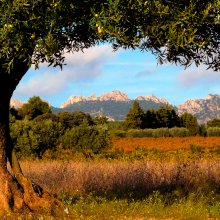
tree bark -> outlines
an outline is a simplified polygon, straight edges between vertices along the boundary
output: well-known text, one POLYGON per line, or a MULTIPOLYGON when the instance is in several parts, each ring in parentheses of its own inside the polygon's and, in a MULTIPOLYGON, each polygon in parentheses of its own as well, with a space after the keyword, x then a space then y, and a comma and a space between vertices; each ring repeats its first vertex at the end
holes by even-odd
POLYGON ((9 212, 23 209, 31 211, 44 212, 56 214, 61 211, 62 204, 51 196, 40 187, 32 183, 30 179, 24 177, 15 153, 13 150, 13 147, 10 136, 9 119, 10 100, 13 93, 19 81, 29 68, 27 64, 23 62, 19 63, 23 65, 16 66, 18 71, 19 72, 11 72, 10 74, 0 71, 0 215, 5 212, 9 212), (11 167, 10 173, 7 168, 7 161, 9 162, 11 167))
POLYGON ((5 74, 1 76, 0 85, 0 211, 10 211, 12 206, 13 206, 19 209, 23 205, 22 196, 18 189, 16 182, 10 174, 7 169, 7 160, 9 157, 11 161, 11 157, 12 147, 10 144, 9 125, 9 113, 10 99, 12 95, 12 91, 11 86, 12 86, 9 81, 9 76, 5 74))

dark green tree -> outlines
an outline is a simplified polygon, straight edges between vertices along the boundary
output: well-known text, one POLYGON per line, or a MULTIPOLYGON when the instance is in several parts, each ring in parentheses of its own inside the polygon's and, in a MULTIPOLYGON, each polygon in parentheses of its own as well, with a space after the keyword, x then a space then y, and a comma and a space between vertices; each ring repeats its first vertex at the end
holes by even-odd
POLYGON ((78 112, 59 112, 57 116, 59 121, 60 122, 64 125, 65 129, 70 128, 84 124, 85 125, 89 126, 94 125, 93 119, 91 117, 88 113, 85 113, 81 111, 76 111, 78 112))
POLYGON ((169 127, 168 125, 169 128, 176 127, 180 127, 180 118, 177 113, 174 109, 172 109, 170 110, 169 119, 169 127))
POLYGON ((219 118, 215 118, 210 120, 207 122, 207 127, 220 127, 220 119, 219 118))
POLYGON ((168 111, 167 107, 161 106, 161 108, 160 106, 156 112, 157 118, 157 124, 158 128, 164 127, 168 127, 169 123, 169 109, 168 111))
POLYGON ((47 113, 51 113, 51 110, 49 104, 41 99, 39 96, 35 96, 31 98, 30 98, 27 103, 23 104, 18 110, 18 114, 23 118, 26 117, 31 120, 35 118, 40 115, 46 114, 47 113))
POLYGON ((157 55, 159 63, 168 62, 181 64, 187 67, 193 63, 198 64, 202 63, 215 70, 219 70, 220 50, 220 20, 219 16, 220 4, 218 0, 205 0, 201 1, 195 0, 186 1, 154 0, 150 1, 142 0, 135 1, 127 0, 120 1, 116 0, 106 0, 102 1, 92 0, 88 1, 56 0, 0 0, 0 116, 0 187, 0 211, 8 211, 15 209, 20 209, 26 206, 31 210, 45 209, 42 207, 50 207, 46 210, 54 210, 52 200, 37 196, 30 182, 23 176, 15 156, 9 133, 9 105, 12 94, 19 82, 33 63, 37 68, 43 61, 53 66, 62 66, 65 56, 65 52, 76 52, 105 41, 113 44, 114 48, 138 48, 152 52, 157 55), (10 162, 15 182, 7 169, 7 160, 10 162), (19 184, 22 191, 15 185, 16 180, 19 184))
POLYGON ((143 110, 139 105, 138 101, 135 100, 133 104, 133 106, 129 111, 126 116, 124 123, 124 128, 127 129, 132 129, 143 128, 144 124, 143 125, 144 121, 144 112, 143 110))
POLYGON ((186 127, 189 131, 189 135, 194 136, 198 134, 199 130, 198 121, 197 123, 197 118, 192 115, 193 114, 187 113, 183 113, 180 117, 180 121, 181 127, 186 127))
POLYGON ((144 128, 153 128, 153 129, 158 127, 157 117, 156 113, 154 109, 150 109, 149 111, 148 109, 144 115, 144 128))
POLYGON ((57 115, 54 114, 50 112, 49 113, 45 113, 36 117, 34 120, 34 121, 41 122, 45 121, 46 120, 50 120, 54 122, 58 122, 59 120, 57 116, 57 115))
POLYGON ((199 124, 199 135, 202 136, 206 137, 207 135, 207 128, 205 124, 201 124, 200 126, 199 124))
POLYGON ((94 123, 97 125, 103 125, 108 123, 108 118, 105 116, 98 116, 94 118, 94 123))
POLYGON ((157 126, 158 128, 162 127, 166 127, 171 128, 177 126, 175 127, 179 127, 180 123, 180 119, 175 110, 168 106, 160 106, 156 112, 157 118, 157 126))

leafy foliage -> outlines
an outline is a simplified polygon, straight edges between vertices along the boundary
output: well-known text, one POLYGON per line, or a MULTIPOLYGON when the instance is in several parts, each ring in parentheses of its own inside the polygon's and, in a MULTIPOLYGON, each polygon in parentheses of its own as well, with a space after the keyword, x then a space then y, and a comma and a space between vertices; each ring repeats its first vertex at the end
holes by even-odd
POLYGON ((166 127, 170 128, 172 127, 179 126, 179 117, 175 111, 175 110, 168 106, 163 107, 162 105, 156 112, 156 118, 157 126, 158 128, 162 127, 166 127))
POLYGON ((60 122, 62 123, 65 128, 65 129, 70 128, 81 125, 88 126, 94 125, 93 119, 91 117, 88 113, 85 113, 81 111, 77 111, 75 112, 71 112, 73 113, 67 112, 59 112, 57 116, 59 121, 60 122))
POLYGON ((219 69, 219 28, 220 23, 219 12, 220 4, 218 0, 214 0, 210 1, 206 0, 201 2, 195 0, 174 2, 166 0, 157 0, 151 1, 139 0, 138 2, 127 0, 122 1, 110 0, 99 2, 93 0, 89 1, 72 1, 68 0, 64 1, 59 0, 49 1, 33 0, 13 1, 0 0, 0 42, 1 44, 0 57, 6 70, 11 71, 16 63, 16 59, 23 60, 28 60, 29 65, 34 62, 37 67, 40 62, 47 62, 51 65, 63 65, 65 51, 77 51, 94 45, 99 41, 108 41, 113 43, 115 49, 120 47, 127 48, 139 48, 143 50, 149 50, 156 54, 161 63, 167 61, 187 66, 194 62, 197 64, 204 63, 215 70, 219 69))
POLYGON ((127 48, 140 48, 143 50, 148 50, 157 55, 159 63, 167 62, 176 63, 187 67, 194 62, 197 66, 202 63, 215 70, 219 70, 220 66, 219 63, 220 49, 219 45, 220 21, 219 13, 220 7, 220 2, 217 0, 207 1, 209 0, 201 1, 194 0, 186 1, 179 1, 159 0, 147 1, 143 0, 135 1, 126 0, 124 1, 109 1, 109 4, 103 4, 100 11, 95 12, 99 15, 94 19, 101 31, 103 35, 111 36, 114 40, 112 40, 116 49, 120 47, 127 48))
POLYGON ((126 116, 124 123, 124 125, 125 129, 130 128, 143 128, 144 111, 143 110, 139 105, 138 101, 134 101, 133 106, 129 111, 127 115, 126 116))
POLYGON ((202 136, 206 137, 207 135, 207 129, 205 124, 201 124, 200 126, 199 124, 199 135, 202 136))
POLYGON ((199 128, 196 117, 195 118, 192 114, 188 113, 185 113, 180 116, 181 125, 182 127, 186 127, 189 131, 189 134, 192 135, 197 135, 199 131, 199 128))
POLYGON ((220 136, 220 127, 209 127, 207 130, 207 135, 210 136, 220 136))
POLYGON ((79 126, 74 128, 66 130, 65 134, 60 138, 64 148, 71 148, 75 150, 75 151, 86 152, 90 150, 94 153, 99 153, 106 149, 110 148, 110 141, 106 129, 104 128, 101 129, 93 126, 86 127, 84 126, 79 126))
POLYGON ((46 150, 49 149, 53 151, 55 150, 58 143, 58 141, 59 137, 63 134, 64 130, 64 128, 61 123, 57 123, 52 121, 53 120, 46 120, 38 122, 34 121, 31 121, 27 119, 23 119, 25 120, 17 121, 11 125, 11 134, 12 140, 15 146, 15 149, 19 156, 34 156, 41 157, 46 150))
POLYGON ((48 103, 44 101, 42 101, 40 97, 36 96, 34 96, 30 98, 27 103, 23 104, 23 106, 18 109, 18 113, 22 118, 27 117, 31 120, 35 118, 40 115, 46 114, 47 113, 51 113, 50 107, 48 103))
POLYGON ((213 119, 208 121, 207 124, 208 127, 220 127, 220 119, 216 118, 213 119))

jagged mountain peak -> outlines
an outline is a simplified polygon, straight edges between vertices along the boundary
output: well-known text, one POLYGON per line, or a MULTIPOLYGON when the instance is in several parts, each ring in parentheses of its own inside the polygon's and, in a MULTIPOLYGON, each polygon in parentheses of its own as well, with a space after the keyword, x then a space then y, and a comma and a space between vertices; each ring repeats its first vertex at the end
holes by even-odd
POLYGON ((219 99, 220 97, 220 95, 216 94, 208 94, 208 97, 207 95, 206 100, 215 99, 215 98, 219 99))
POLYGON ((157 103, 169 104, 169 102, 164 98, 160 98, 156 96, 153 94, 144 96, 139 96, 135 99, 138 100, 142 100, 151 101, 157 103))
POLYGON ((211 119, 209 118, 220 118, 220 95, 215 94, 210 94, 204 99, 191 99, 177 106, 178 110, 178 113, 181 114, 185 112, 187 112, 196 116, 199 122, 199 123, 203 123, 209 120, 211 119))
POLYGON ((107 101, 111 100, 118 101, 129 101, 128 95, 127 94, 117 90, 114 90, 114 91, 107 93, 104 94, 99 97, 99 100, 102 101, 107 101))
POLYGON ((87 96, 72 96, 66 101, 61 104, 61 108, 64 108, 75 103, 76 103, 84 101, 127 101, 131 100, 129 99, 127 94, 117 90, 110 92, 104 94, 99 97, 94 94, 90 96, 86 97, 87 96))

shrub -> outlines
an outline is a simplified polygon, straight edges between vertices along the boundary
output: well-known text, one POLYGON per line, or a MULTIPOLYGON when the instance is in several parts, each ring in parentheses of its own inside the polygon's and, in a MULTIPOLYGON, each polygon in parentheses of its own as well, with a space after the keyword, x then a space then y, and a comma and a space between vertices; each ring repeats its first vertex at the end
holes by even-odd
POLYGON ((144 137, 153 137, 153 131, 156 129, 144 129, 143 131, 144 137))
POLYGON ((115 130, 117 129, 113 130, 108 131, 108 132, 111 138, 112 137, 120 137, 118 138, 126 137, 126 132, 123 130, 117 130, 119 129, 115 130))
POLYGON ((153 132, 157 129, 130 129, 129 131, 128 129, 126 136, 129 137, 141 137, 139 138, 144 137, 153 137, 153 132))
POLYGON ((153 132, 153 137, 169 137, 169 129, 167 128, 157 128, 159 129, 155 129, 153 132))
POLYGON ((41 157, 43 154, 47 149, 54 150, 56 149, 56 144, 57 146, 59 137, 63 135, 64 129, 61 123, 54 122, 51 120, 45 120, 40 122, 34 121, 30 121, 26 119, 21 121, 17 121, 11 125, 11 135, 13 143, 15 147, 15 149, 19 156, 34 156, 41 157))
POLYGON ((175 127, 174 128, 170 128, 169 131, 170 136, 173 137, 185 137, 189 136, 189 130, 187 128, 183 128, 175 127))
POLYGON ((64 148, 74 148, 74 150, 82 152, 85 152, 91 149, 93 153, 99 153, 109 148, 110 146, 110 142, 108 134, 106 129, 104 128, 98 128, 94 126, 80 126, 70 129, 68 129, 65 133, 60 139, 62 143, 64 148))
POLYGON ((207 130, 207 135, 210 136, 220 136, 220 127, 209 127, 207 130))
POLYGON ((129 137, 144 137, 143 130, 137 129, 130 129, 129 131, 128 129, 126 136, 129 137))

